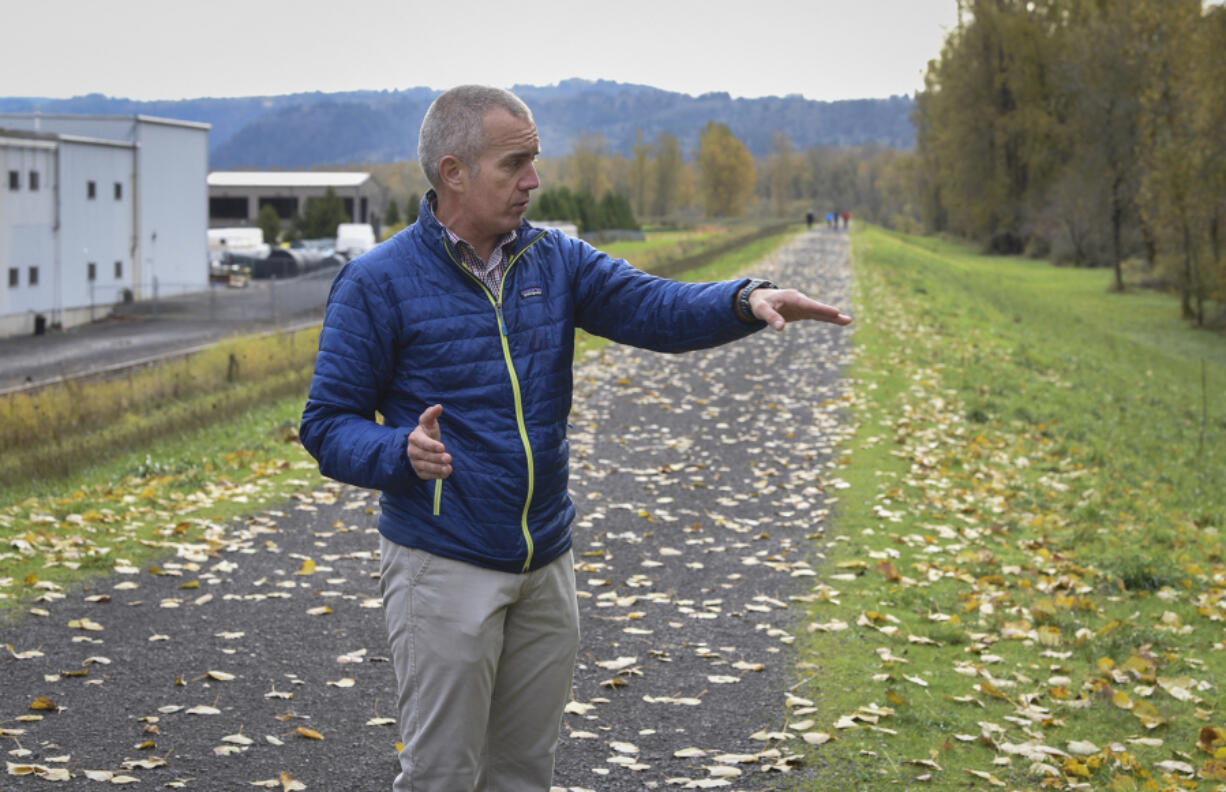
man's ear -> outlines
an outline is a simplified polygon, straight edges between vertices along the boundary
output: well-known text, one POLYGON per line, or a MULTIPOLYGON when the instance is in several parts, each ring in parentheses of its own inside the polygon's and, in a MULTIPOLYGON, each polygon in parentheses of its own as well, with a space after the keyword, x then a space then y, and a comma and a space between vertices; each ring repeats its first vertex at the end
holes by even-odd
POLYGON ((462 192, 468 179, 468 169, 458 158, 452 155, 445 155, 439 162, 439 179, 451 192, 462 192))

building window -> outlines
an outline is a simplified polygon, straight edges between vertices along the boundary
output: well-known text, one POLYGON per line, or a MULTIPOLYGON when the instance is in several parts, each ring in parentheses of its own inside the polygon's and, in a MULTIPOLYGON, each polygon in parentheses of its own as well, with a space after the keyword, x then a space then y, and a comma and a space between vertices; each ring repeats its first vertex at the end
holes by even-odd
POLYGON ((118 182, 114 182, 114 200, 121 200, 123 191, 122 188, 122 183, 118 182))
POLYGON ((248 199, 244 197, 209 197, 209 217, 215 219, 248 219, 248 199))
POLYGON ((10 191, 16 191, 20 189, 20 180, 19 171, 13 170, 9 170, 9 187, 10 191))
POLYGON ((92 200, 96 198, 96 182, 92 180, 87 182, 87 199, 92 200))
POLYGON ((292 220, 298 211, 298 199, 295 197, 259 197, 257 203, 258 209, 262 209, 266 206, 272 206, 277 213, 279 218, 283 220, 292 220))
POLYGON ((123 264, 121 260, 116 260, 114 263, 114 276, 116 280, 122 278, 123 272, 123 264))
POLYGON ((87 265, 87 280, 91 282, 95 281, 97 276, 97 266, 95 262, 89 262, 87 265))
POLYGON ((34 286, 38 285, 39 279, 39 270, 37 266, 32 266, 28 268, 28 286, 34 286))
POLYGON ((9 268, 8 273, 8 286, 11 288, 16 288, 19 284, 19 269, 14 267, 15 268, 9 268))
POLYGON ((30 170, 28 176, 29 191, 38 191, 40 188, 40 176, 39 172, 35 170, 30 170))

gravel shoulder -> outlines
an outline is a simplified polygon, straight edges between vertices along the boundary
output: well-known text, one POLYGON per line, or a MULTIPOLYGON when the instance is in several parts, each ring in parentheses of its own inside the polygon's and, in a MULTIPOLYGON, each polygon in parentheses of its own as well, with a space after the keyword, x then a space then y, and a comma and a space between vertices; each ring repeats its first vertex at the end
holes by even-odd
MULTIPOLYGON (((819 769, 788 760, 802 744, 797 727, 788 739, 760 739, 805 719, 804 707, 788 700, 789 692, 804 696, 791 639, 822 571, 811 549, 837 496, 832 454, 840 435, 841 368, 850 351, 849 330, 808 324, 698 353, 670 357, 611 345, 575 368, 571 493, 576 503, 575 554, 583 636, 554 782, 560 790, 609 792, 669 788, 786 789, 819 769)), ((394 689, 377 589, 376 494, 328 483, 277 509, 211 528, 206 542, 182 545, 154 569, 126 569, 39 607, 45 613, 0 623, 0 675, 0 742, 10 771, 0 775, 0 791, 58 788, 38 775, 11 775, 12 765, 32 765, 72 775, 63 786, 88 786, 108 773, 136 778, 146 786, 208 790, 286 788, 285 772, 309 790, 386 790, 396 772, 394 689), (41 696, 53 709, 29 710, 41 696)), ((846 308, 850 303, 847 237, 823 230, 804 234, 751 271, 846 308)), ((168 533, 184 516, 162 514, 168 533)))

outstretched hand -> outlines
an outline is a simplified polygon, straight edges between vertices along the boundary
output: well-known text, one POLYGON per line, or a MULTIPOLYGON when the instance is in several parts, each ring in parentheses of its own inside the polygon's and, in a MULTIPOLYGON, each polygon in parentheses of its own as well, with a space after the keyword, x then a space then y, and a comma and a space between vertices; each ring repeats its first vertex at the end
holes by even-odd
POLYGON ((782 331, 788 322, 803 320, 811 320, 831 323, 838 325, 847 325, 853 321, 852 317, 845 315, 836 307, 820 303, 793 289, 781 289, 759 288, 750 293, 749 304, 755 317, 765 322, 777 331, 782 331))
POLYGON ((407 453, 411 464, 418 477, 424 480, 441 479, 449 477, 452 471, 451 458, 441 440, 441 433, 438 420, 443 411, 442 405, 436 404, 429 407, 421 414, 418 424, 407 437, 407 453))

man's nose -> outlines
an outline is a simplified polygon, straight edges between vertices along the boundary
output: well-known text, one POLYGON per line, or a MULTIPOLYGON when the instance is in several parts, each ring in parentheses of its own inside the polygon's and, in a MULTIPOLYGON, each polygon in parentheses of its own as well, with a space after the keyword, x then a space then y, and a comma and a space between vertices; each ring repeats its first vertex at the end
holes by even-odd
POLYGON ((539 178, 534 165, 530 163, 521 177, 519 185, 520 189, 526 191, 530 191, 539 187, 540 183, 539 178))

